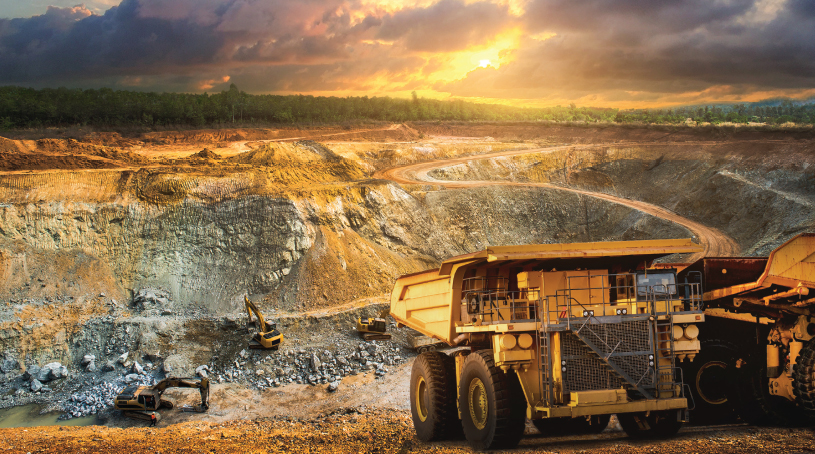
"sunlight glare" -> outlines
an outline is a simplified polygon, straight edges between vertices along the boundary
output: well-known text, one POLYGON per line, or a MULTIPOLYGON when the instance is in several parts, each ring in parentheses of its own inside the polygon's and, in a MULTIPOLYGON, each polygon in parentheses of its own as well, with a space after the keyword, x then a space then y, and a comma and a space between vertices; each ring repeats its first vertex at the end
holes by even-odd
POLYGON ((485 68, 491 65, 491 64, 490 60, 486 59, 482 59, 481 61, 480 59, 479 65, 480 67, 485 68))

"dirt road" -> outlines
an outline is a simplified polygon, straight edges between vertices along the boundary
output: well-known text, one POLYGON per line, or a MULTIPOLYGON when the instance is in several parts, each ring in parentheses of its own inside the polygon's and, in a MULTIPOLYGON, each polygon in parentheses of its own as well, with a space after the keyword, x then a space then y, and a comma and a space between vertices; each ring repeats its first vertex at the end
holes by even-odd
POLYGON ((428 174, 434 170, 478 160, 535 153, 551 153, 568 149, 583 149, 621 144, 596 144, 581 146, 558 146, 527 150, 504 151, 476 156, 468 156, 427 162, 388 169, 376 173, 373 177, 385 179, 404 184, 433 184, 452 189, 491 186, 537 187, 561 190, 596 198, 629 207, 650 215, 671 221, 688 229, 695 235, 704 247, 704 251, 689 258, 691 262, 703 257, 719 257, 736 255, 740 249, 739 245, 730 237, 719 230, 689 219, 663 207, 644 202, 602 193, 555 185, 548 183, 535 183, 487 180, 469 181, 459 181, 437 180, 428 174))

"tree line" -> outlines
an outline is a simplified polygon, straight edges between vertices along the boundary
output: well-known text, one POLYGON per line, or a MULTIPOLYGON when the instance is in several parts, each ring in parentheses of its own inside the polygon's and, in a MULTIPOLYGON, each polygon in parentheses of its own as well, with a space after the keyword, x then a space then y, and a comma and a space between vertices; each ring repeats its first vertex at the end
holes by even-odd
POLYGON ((696 124, 703 123, 717 124, 728 123, 742 124, 759 123, 774 125, 793 123, 801 125, 810 125, 815 124, 815 102, 800 102, 796 103, 788 99, 781 100, 714 106, 698 106, 669 109, 647 109, 618 111, 614 118, 615 122, 626 123, 671 124, 692 123, 696 124))
POLYGON ((195 126, 268 123, 289 124, 322 124, 367 121, 401 122, 410 121, 531 121, 542 120, 565 121, 612 121, 618 110, 574 107, 528 108, 473 103, 459 100, 445 101, 420 98, 415 95, 410 99, 383 97, 319 97, 304 95, 253 95, 240 91, 233 83, 228 91, 212 94, 159 93, 100 89, 36 89, 17 87, 0 87, 0 129, 28 128, 76 125, 107 126, 195 126))
POLYGON ((10 86, 0 87, 0 129, 16 129, 75 126, 120 127, 202 127, 206 126, 280 124, 330 124, 367 121, 401 122, 410 121, 528 121, 679 124, 687 121, 717 123, 728 121, 736 123, 759 122, 777 124, 791 122, 802 124, 815 124, 815 103, 795 104, 787 99, 775 105, 745 104, 726 106, 687 107, 671 109, 622 110, 610 108, 578 107, 573 104, 563 107, 527 108, 453 100, 438 100, 419 98, 414 91, 411 99, 384 97, 319 97, 304 95, 253 95, 245 93, 232 84, 228 90, 212 94, 163 93, 102 89, 36 89, 10 86))

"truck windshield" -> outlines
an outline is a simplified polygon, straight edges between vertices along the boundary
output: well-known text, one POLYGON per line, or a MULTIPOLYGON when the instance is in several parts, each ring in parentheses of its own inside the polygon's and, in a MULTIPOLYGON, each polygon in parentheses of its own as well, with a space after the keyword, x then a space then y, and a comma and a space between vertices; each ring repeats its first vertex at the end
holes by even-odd
POLYGON ((652 294, 658 298, 662 298, 676 294, 676 286, 675 275, 672 273, 648 273, 647 275, 643 274, 637 275, 637 291, 638 299, 645 299, 647 295, 652 294))

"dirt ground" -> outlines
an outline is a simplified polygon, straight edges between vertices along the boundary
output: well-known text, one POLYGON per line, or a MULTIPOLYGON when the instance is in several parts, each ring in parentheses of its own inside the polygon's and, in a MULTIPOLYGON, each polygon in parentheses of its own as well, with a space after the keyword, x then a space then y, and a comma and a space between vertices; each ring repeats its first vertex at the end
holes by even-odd
MULTIPOLYGON (((40 427, 23 430, 1 429, 0 434, 5 443, 0 448, 1 453, 108 453, 112 452, 151 453, 302 453, 322 452, 343 453, 465 453, 473 451, 461 440, 433 443, 422 443, 415 438, 409 414, 401 411, 341 409, 312 419, 283 418, 245 419, 219 423, 190 422, 162 428, 113 429, 99 426, 79 427, 40 427)), ((543 436, 530 429, 518 448, 510 452, 585 453, 719 453, 815 453, 815 432, 809 429, 759 428, 741 425, 686 427, 674 439, 641 441, 627 438, 623 432, 610 430, 595 436, 543 436)))

